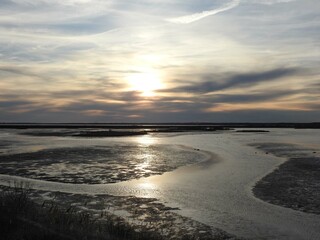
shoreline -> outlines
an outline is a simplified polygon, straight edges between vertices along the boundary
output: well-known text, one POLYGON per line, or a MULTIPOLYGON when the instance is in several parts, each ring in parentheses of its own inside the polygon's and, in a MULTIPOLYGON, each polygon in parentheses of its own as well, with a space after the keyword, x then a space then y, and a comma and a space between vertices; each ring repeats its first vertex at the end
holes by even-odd
MULTIPOLYGON (((167 206, 155 198, 145 197, 137 197, 130 195, 126 196, 109 194, 108 189, 106 194, 100 192, 97 188, 97 192, 89 192, 84 190, 88 190, 94 187, 103 187, 120 184, 119 183, 103 184, 78 184, 86 189, 78 189, 80 191, 75 191, 74 184, 51 182, 15 176, 0 174, 0 191, 4 188, 12 187, 12 183, 20 182, 31 186, 31 199, 39 205, 47 203, 54 204, 60 208, 65 209, 70 208, 70 206, 77 208, 80 213, 87 213, 93 216, 103 216, 105 213, 117 225, 124 225, 129 224, 130 228, 139 233, 146 234, 150 233, 156 236, 160 236, 164 239, 188 239, 211 240, 215 239, 244 240, 244 238, 240 238, 225 231, 205 224, 179 214, 180 209, 175 207, 167 206), (67 190, 62 188, 67 186, 67 190), (68 188, 73 190, 68 192, 68 188)), ((196 167, 205 167, 220 161, 215 159, 215 155, 211 152, 205 151, 201 151, 202 161, 180 167, 168 173, 183 171, 193 169, 196 167)), ((192 151, 198 151, 190 147, 183 145, 176 145, 176 147, 192 151)), ((106 220, 101 217, 101 219, 96 218, 96 220, 104 222, 106 220)), ((143 178, 128 181, 138 181, 143 179, 143 178)))
MULTIPOLYGON (((150 232, 161 236, 165 239, 195 239, 202 239, 206 240, 213 239, 242 239, 228 233, 220 229, 209 226, 192 219, 179 214, 180 208, 170 207, 160 202, 155 198, 136 197, 131 195, 125 196, 109 194, 108 189, 106 194, 100 191, 99 188, 106 190, 104 187, 118 184, 77 184, 79 188, 76 192, 75 184, 51 182, 15 176, 0 174, 0 189, 6 188, 12 186, 12 182, 22 182, 26 185, 31 185, 31 199, 40 205, 47 202, 66 209, 71 206, 76 207, 80 213, 82 212, 90 214, 94 216, 103 216, 103 212, 108 212, 108 217, 110 217, 118 224, 129 224, 135 231, 143 233, 150 232), (90 192, 84 189, 90 190, 97 187, 96 191, 90 192)), ((213 153, 206 151, 200 151, 191 147, 183 145, 176 145, 175 147, 189 151, 196 152, 202 157, 201 161, 186 165, 178 168, 173 171, 184 171, 187 169, 194 169, 194 167, 204 167, 213 164, 217 161, 214 157, 213 153)), ((98 220, 103 222, 106 221, 102 217, 98 220)), ((165 173, 173 173, 171 171, 165 173)))
POLYGON ((130 239, 143 240, 185 239, 187 240, 200 239, 204 240, 217 239, 231 239, 235 240, 240 239, 219 229, 211 227, 191 219, 182 216, 176 213, 179 209, 168 207, 153 198, 139 198, 131 196, 124 197, 101 194, 99 195, 69 194, 57 192, 51 192, 32 190, 25 185, 17 183, 16 186, 10 188, 0 186, 0 221, 6 226, 6 230, 0 230, 1 236, 17 239, 25 239, 24 236, 30 237, 37 236, 36 239, 44 239, 48 237, 51 239, 75 239, 92 239, 107 240, 111 239, 126 240, 130 239))
POLYGON ((117 185, 121 184, 129 183, 133 181, 143 181, 144 179, 161 176, 165 174, 171 174, 175 172, 178 172, 187 170, 191 170, 195 168, 199 168, 206 167, 221 161, 214 153, 207 151, 202 150, 198 151, 191 147, 181 144, 177 144, 171 147, 176 147, 187 151, 194 152, 202 156, 202 159, 193 163, 184 165, 177 168, 171 171, 167 171, 160 174, 151 175, 151 176, 137 178, 114 183, 102 183, 98 184, 80 183, 71 183, 52 181, 48 181, 44 179, 38 179, 25 177, 21 176, 4 174, 0 174, 0 186, 10 187, 12 182, 22 182, 33 185, 36 188, 33 190, 47 191, 57 191, 65 193, 76 194, 98 194, 110 191, 111 192, 116 192, 117 185))
POLYGON ((316 155, 316 151, 311 149, 297 149, 298 146, 282 144, 253 144, 259 149, 278 157, 285 157, 286 161, 282 163, 271 172, 266 175, 256 182, 252 189, 253 196, 263 201, 276 205, 307 213, 319 215, 320 213, 320 195, 318 187, 320 184, 320 178, 319 174, 320 168, 320 158, 316 155))

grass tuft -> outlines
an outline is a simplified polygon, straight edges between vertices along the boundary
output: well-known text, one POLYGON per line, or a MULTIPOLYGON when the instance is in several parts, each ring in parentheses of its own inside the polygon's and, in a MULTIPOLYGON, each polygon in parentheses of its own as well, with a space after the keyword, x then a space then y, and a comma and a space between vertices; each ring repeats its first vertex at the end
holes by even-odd
POLYGON ((15 183, 14 186, 3 188, 0 192, 0 231, 1 239, 6 240, 65 240, 69 239, 84 240, 112 240, 122 240, 126 239, 135 240, 163 240, 164 238, 158 233, 148 231, 138 232, 128 223, 106 212, 101 212, 101 218, 96 218, 88 212, 82 211, 72 206, 66 208, 60 207, 53 202, 49 201, 45 201, 42 205, 37 204, 31 200, 30 195, 31 191, 29 186, 22 183, 15 183))

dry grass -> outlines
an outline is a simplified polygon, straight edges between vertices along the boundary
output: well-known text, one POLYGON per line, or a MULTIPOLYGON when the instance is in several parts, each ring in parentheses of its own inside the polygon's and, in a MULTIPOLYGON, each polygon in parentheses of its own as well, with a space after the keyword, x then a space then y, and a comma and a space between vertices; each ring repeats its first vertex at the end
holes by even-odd
POLYGON ((3 189, 0 193, 0 231, 1 239, 5 240, 40 240, 73 239, 82 240, 93 239, 105 240, 109 239, 116 240, 130 239, 137 240, 159 240, 163 239, 159 234, 151 232, 137 232, 128 224, 121 221, 115 221, 114 217, 108 217, 108 213, 103 216, 103 221, 96 219, 88 212, 82 212, 73 207, 63 208, 51 202, 44 202, 41 206, 33 202, 29 196, 30 191, 28 186, 16 183, 13 187, 3 189))

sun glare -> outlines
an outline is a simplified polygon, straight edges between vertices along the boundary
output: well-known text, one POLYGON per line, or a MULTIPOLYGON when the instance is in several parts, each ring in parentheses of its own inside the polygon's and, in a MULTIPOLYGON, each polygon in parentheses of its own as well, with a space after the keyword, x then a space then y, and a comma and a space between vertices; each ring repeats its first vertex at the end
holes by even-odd
POLYGON ((162 82, 159 74, 154 71, 147 71, 145 72, 135 73, 128 76, 128 82, 130 86, 130 90, 135 91, 141 92, 142 97, 143 96, 153 96, 155 95, 155 91, 161 88, 162 88, 162 82))
POLYGON ((153 136, 149 135, 145 135, 138 137, 136 141, 140 144, 145 145, 151 145, 156 143, 156 139, 153 136))

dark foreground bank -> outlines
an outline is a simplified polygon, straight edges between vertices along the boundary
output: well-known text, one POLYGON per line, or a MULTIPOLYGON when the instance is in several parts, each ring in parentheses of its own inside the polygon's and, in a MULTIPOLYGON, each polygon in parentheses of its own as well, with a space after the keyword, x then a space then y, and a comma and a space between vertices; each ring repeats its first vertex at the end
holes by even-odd
POLYGON ((84 212, 75 211, 73 207, 66 208, 53 204, 44 204, 40 206, 31 200, 28 195, 29 191, 19 187, 14 188, 2 189, 0 196, 0 213, 1 239, 6 240, 21 240, 37 240, 80 239, 111 239, 118 240, 131 239, 142 240, 163 239, 158 234, 149 232, 137 232, 127 224, 115 221, 111 217, 102 223, 93 218, 91 214, 84 212))
POLYGON ((162 240, 167 239, 194 240, 225 239, 234 240, 239 239, 234 236, 230 235, 219 229, 213 229, 203 224, 181 216, 171 211, 175 209, 167 207, 153 199, 129 197, 117 197, 106 195, 100 196, 73 194, 67 194, 56 192, 45 193, 40 191, 31 190, 26 189, 24 185, 13 187, 1 187, 0 192, 0 235, 2 240, 40 240, 75 239, 80 240, 85 239, 100 240, 162 240), (114 212, 117 207, 122 207, 126 206, 126 211, 130 212, 135 218, 129 221, 112 213, 111 209, 112 207, 114 212), (50 200, 42 200, 44 194, 48 197, 55 196, 50 200), (105 203, 109 203, 109 207, 107 209, 105 203))

